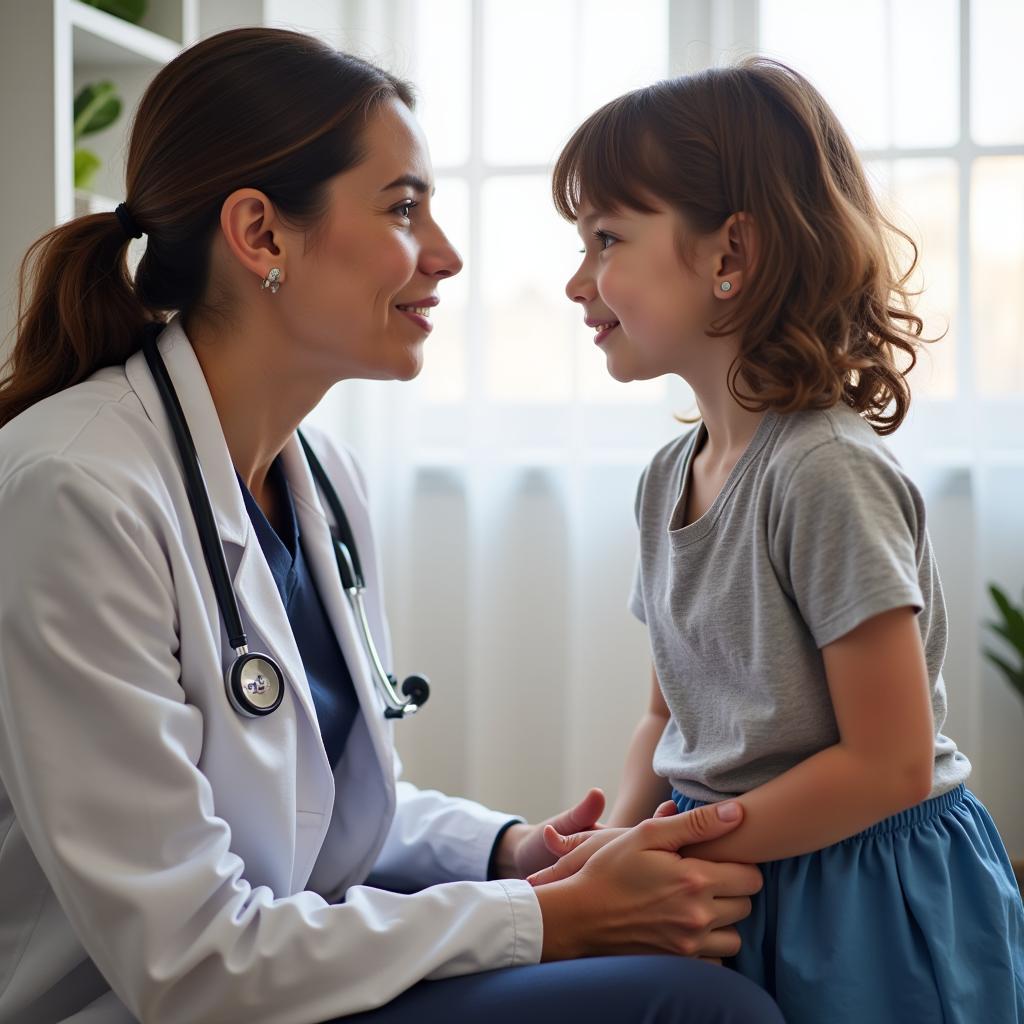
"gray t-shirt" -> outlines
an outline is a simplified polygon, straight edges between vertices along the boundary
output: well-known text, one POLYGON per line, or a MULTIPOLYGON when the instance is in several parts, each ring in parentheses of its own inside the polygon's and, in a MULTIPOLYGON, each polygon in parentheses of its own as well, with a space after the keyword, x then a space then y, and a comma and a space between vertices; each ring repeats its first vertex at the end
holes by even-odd
POLYGON ((941 672, 947 637, 945 606, 927 532, 923 497, 865 419, 845 406, 787 414, 767 413, 714 503, 698 521, 683 527, 691 459, 707 436, 703 423, 659 450, 641 477, 635 502, 641 549, 629 607, 648 627, 654 663, 671 717, 654 754, 654 770, 687 797, 708 801, 738 795, 765 783, 839 739, 820 649, 881 612, 909 604, 917 611, 930 682, 936 734, 933 797, 952 789, 969 775, 971 763, 941 731, 947 711, 941 672))

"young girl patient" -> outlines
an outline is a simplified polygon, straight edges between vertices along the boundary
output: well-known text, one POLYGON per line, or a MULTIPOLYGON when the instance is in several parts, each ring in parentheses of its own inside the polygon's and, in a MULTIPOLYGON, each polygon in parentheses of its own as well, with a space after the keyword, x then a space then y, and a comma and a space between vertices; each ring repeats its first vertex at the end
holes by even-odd
POLYGON ((536 885, 583 869, 620 830, 652 816, 738 796, 746 814, 742 826, 727 837, 682 850, 684 857, 761 863, 766 884, 740 928, 742 947, 731 964, 775 996, 789 1024, 1019 1024, 1024 1021, 1024 910, 1002 842, 986 809, 965 787, 971 764, 941 730, 947 706, 941 670, 947 639, 945 607, 920 492, 881 439, 904 421, 910 397, 906 376, 920 344, 921 321, 909 311, 905 282, 892 261, 893 228, 880 214, 848 137, 818 92, 791 68, 754 58, 738 66, 665 81, 626 95, 598 110, 577 130, 560 157, 554 176, 555 203, 586 240, 582 264, 568 284, 616 380, 630 381, 677 373, 694 389, 701 420, 655 455, 641 478, 635 502, 641 550, 630 608, 648 627, 653 660, 651 705, 633 737, 620 796, 606 829, 563 839, 550 829, 547 840, 563 859, 532 879, 536 885))

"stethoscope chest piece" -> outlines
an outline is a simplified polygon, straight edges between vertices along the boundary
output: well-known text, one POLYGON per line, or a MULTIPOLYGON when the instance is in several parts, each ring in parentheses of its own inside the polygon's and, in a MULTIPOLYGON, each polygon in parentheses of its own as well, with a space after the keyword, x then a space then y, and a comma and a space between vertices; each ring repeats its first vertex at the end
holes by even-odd
POLYGON ((242 653, 234 661, 228 670, 225 681, 228 698, 235 710, 248 717, 262 717, 270 714, 280 706, 284 696, 283 675, 278 665, 265 654, 251 653, 242 653))

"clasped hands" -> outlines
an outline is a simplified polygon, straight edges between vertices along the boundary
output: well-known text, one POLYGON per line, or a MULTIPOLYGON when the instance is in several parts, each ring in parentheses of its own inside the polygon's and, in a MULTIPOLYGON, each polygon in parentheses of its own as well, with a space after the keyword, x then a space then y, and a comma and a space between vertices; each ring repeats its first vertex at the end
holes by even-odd
POLYGON ((715 839, 737 827, 742 820, 742 805, 732 802, 708 805, 679 815, 673 801, 664 801, 651 817, 630 828, 609 827, 598 820, 606 805, 603 791, 594 788, 573 807, 536 825, 513 825, 503 836, 497 858, 501 875, 525 878, 538 890, 554 885, 575 889, 580 911, 589 910, 596 937, 592 946, 575 955, 599 955, 610 952, 670 952, 709 959, 735 955, 741 942, 733 925, 751 913, 750 896, 762 888, 761 872, 753 865, 718 863, 686 857, 684 848, 715 839))

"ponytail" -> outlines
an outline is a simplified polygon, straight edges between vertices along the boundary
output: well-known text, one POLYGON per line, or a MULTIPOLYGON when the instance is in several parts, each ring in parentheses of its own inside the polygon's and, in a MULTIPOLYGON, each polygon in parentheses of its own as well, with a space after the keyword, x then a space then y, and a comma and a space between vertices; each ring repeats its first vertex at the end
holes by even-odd
POLYGON ((155 312, 146 308, 136 294, 127 268, 126 255, 129 239, 118 217, 113 212, 92 214, 58 226, 34 243, 24 258, 19 272, 18 311, 15 346, 0 381, 0 427, 37 401, 84 380, 101 367, 125 362, 136 348, 144 325, 155 318, 155 312))

